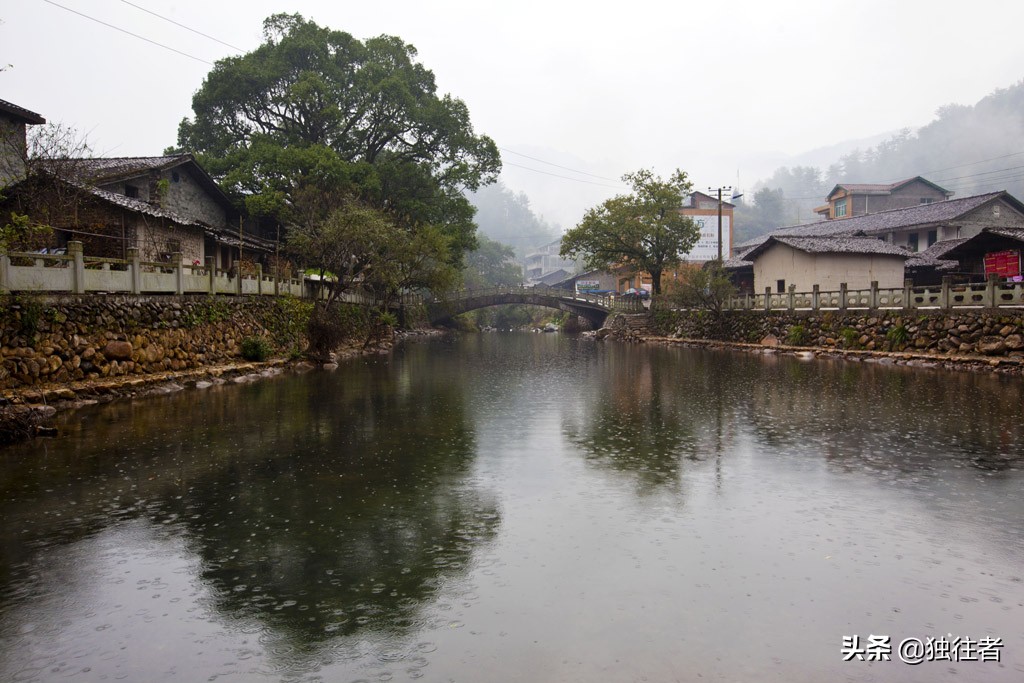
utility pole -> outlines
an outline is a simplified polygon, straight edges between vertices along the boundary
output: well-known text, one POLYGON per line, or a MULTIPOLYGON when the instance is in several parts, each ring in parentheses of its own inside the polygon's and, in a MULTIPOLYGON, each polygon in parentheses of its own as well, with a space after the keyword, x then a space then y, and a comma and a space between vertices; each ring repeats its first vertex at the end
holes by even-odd
POLYGON ((723 191, 732 191, 732 186, 724 186, 716 188, 709 188, 709 192, 717 192, 717 198, 718 202, 717 209, 718 226, 717 235, 717 259, 720 265, 723 261, 723 198, 723 191))

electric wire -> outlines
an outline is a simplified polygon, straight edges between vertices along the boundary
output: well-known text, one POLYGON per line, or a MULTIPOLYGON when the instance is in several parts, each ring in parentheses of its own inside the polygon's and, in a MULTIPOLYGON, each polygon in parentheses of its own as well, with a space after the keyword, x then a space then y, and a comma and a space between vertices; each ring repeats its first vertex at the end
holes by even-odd
POLYGON ((581 183, 621 190, 630 189, 625 186, 614 186, 603 183, 599 183, 582 179, 574 178, 537 169, 507 161, 503 161, 503 165, 519 168, 546 175, 581 183))
POLYGON ((150 39, 99 19, 67 7, 51 0, 42 0, 45 2, 59 8, 74 14, 131 36, 167 50, 208 65, 213 66, 213 63, 196 56, 150 39))
POLYGON ((121 0, 121 2, 163 20, 196 34, 233 49, 239 52, 244 52, 243 49, 226 42, 207 34, 171 19, 146 8, 126 0, 121 0))
POLYGON ((611 178, 590 173, 578 170, 541 159, 521 153, 515 151, 504 147, 499 147, 500 150, 535 161, 575 173, 613 182, 618 182, 621 180, 617 178, 611 178))

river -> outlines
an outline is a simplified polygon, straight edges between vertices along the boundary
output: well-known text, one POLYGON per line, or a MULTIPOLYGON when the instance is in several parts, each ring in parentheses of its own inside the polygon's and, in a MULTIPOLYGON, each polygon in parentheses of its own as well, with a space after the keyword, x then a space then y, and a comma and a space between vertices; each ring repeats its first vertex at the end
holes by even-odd
POLYGON ((339 369, 84 408, 62 418, 60 437, 0 450, 0 680, 7 681, 867 681, 1024 681, 1024 384, 1020 379, 926 369, 593 341, 555 334, 482 334, 401 345, 390 355, 351 361, 339 369), (917 665, 900 643, 923 646, 917 665))

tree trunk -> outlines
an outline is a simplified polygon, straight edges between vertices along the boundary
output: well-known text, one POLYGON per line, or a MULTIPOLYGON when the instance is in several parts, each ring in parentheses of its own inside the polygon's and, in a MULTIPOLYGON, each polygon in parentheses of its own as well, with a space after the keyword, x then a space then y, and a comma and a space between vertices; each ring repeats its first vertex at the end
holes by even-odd
POLYGON ((661 283, 662 269, 657 269, 651 268, 649 271, 652 278, 652 286, 654 295, 661 295, 661 283))

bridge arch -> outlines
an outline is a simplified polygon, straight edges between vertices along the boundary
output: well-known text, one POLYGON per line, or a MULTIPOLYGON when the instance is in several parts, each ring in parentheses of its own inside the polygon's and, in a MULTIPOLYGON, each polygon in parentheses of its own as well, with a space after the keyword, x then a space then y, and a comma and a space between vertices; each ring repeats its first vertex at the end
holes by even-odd
POLYGON ((621 302, 608 296, 580 294, 567 290, 521 287, 503 288, 458 292, 427 303, 427 315, 432 324, 445 322, 460 314, 486 307, 510 304, 523 304, 541 306, 566 311, 586 319, 597 329, 601 327, 610 312, 624 309, 643 310, 639 302, 621 302))

